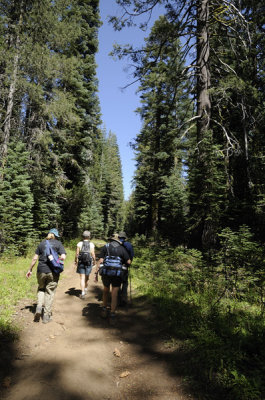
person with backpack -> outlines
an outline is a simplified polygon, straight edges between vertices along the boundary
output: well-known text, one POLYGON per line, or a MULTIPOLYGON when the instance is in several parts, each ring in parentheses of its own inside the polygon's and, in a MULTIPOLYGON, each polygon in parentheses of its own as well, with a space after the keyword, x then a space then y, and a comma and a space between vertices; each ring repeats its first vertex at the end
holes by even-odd
POLYGON ((66 252, 61 242, 58 240, 59 234, 57 229, 53 228, 49 232, 45 240, 44 240, 38 245, 34 255, 29 269, 25 276, 29 279, 32 274, 32 269, 38 260, 37 275, 38 286, 37 299, 37 305, 34 320, 35 322, 39 322, 43 310, 43 323, 47 323, 51 321, 52 307, 55 293, 59 279, 60 274, 54 271, 52 264, 49 258, 50 254, 50 248, 52 248, 53 254, 59 258, 58 262, 63 263, 66 257, 66 252))
MULTIPOLYGON (((121 288, 120 287, 118 298, 119 296, 119 306, 123 306, 127 304, 128 292, 128 284, 129 270, 127 267, 127 269, 124 273, 121 288)), ((127 236, 125 232, 120 232, 118 235, 119 240, 126 249, 129 255, 131 262, 133 261, 134 255, 134 250, 132 244, 128 241, 127 240, 127 236)))
POLYGON ((83 241, 80 241, 77 245, 75 257, 75 263, 77 266, 76 272, 80 274, 80 284, 81 290, 80 299, 84 300, 88 289, 88 284, 89 276, 91 272, 93 264, 95 265, 96 261, 95 254, 95 248, 94 244, 90 240, 90 232, 87 230, 85 230, 82 235, 83 237, 83 241))
POLYGON ((97 281, 98 273, 101 275, 104 288, 103 289, 103 306, 101 314, 102 318, 107 318, 108 316, 107 303, 108 305, 108 298, 110 290, 110 285, 112 286, 111 297, 110 322, 111 324, 115 323, 117 303, 118 297, 118 292, 122 282, 122 278, 124 265, 129 265, 131 261, 127 251, 122 245, 118 238, 118 234, 115 234, 107 240, 110 242, 101 248, 99 259, 98 261, 95 281, 97 281))

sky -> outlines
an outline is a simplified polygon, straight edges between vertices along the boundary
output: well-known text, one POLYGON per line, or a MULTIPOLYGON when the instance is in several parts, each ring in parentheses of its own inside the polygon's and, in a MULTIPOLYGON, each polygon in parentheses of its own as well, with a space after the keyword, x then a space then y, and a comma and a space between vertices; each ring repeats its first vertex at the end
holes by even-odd
MULTIPOLYGON (((111 15, 120 15, 121 11, 114 0, 100 0, 100 16, 103 24, 99 30, 99 51, 96 56, 97 68, 97 76, 99 83, 99 98, 103 125, 108 133, 110 131, 116 134, 120 153, 122 167, 123 181, 125 199, 128 200, 132 190, 132 181, 135 168, 134 153, 129 144, 134 141, 141 128, 141 121, 139 115, 135 113, 136 108, 140 106, 139 96, 136 94, 137 88, 137 83, 123 90, 121 88, 132 82, 133 78, 130 75, 133 70, 126 71, 128 61, 124 60, 115 60, 108 54, 112 51, 114 43, 123 44, 129 43, 137 46, 144 42, 144 37, 148 37, 148 32, 143 32, 138 28, 126 28, 119 32, 114 31, 114 28, 107 22, 107 17, 111 15)), ((154 15, 153 22, 161 13, 161 7, 154 15)))

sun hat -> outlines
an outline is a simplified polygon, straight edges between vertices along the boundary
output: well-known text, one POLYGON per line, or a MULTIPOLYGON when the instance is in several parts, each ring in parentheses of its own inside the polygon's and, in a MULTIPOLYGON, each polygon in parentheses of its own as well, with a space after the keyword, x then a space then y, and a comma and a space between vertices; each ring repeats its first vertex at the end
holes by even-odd
POLYGON ((126 239, 127 237, 126 233, 123 231, 119 233, 118 236, 119 238, 123 238, 126 239))
POLYGON ((49 232, 50 233, 54 234, 54 236, 59 237, 60 237, 57 229, 53 228, 54 229, 50 229, 49 232))
POLYGON ((112 240, 113 242, 113 240, 118 242, 120 244, 122 243, 120 241, 117 233, 113 234, 110 238, 109 236, 108 240, 112 240))

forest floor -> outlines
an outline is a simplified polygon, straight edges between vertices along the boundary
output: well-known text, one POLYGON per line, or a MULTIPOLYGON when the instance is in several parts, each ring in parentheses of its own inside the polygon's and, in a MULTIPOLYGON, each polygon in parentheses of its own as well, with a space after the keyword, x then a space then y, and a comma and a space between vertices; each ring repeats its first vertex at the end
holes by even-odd
POLYGON ((0 396, 3 400, 132 400, 195 400, 194 396, 189 393, 182 375, 182 363, 186 362, 177 343, 172 344, 160 321, 155 316, 154 307, 143 298, 133 294, 131 304, 125 308, 119 308, 117 322, 114 327, 100 317, 102 289, 102 282, 94 283, 92 270, 89 291, 84 301, 79 298, 79 276, 71 266, 65 271, 55 294, 53 320, 47 324, 33 321, 36 304, 29 300, 23 300, 17 307, 15 321, 21 328, 19 339, 14 343, 7 342, 1 350, 1 359, 5 366, 5 377, 1 383, 0 396))

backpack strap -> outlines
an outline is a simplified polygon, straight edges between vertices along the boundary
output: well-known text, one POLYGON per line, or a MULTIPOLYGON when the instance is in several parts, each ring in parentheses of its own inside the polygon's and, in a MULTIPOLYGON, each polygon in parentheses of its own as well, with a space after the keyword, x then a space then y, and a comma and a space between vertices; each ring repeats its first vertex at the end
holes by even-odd
POLYGON ((51 251, 51 247, 49 241, 50 240, 46 240, 46 244, 45 253, 47 257, 49 255, 51 251))
POLYGON ((107 255, 110 256, 109 249, 109 243, 107 243, 106 246, 107 251, 107 255))

